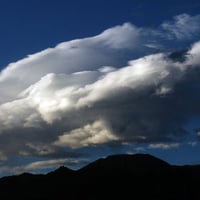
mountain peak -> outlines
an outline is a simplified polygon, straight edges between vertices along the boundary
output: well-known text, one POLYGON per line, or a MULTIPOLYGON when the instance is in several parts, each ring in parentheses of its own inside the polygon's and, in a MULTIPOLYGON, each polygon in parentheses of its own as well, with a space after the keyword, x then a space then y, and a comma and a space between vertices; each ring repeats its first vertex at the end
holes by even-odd
POLYGON ((46 175, 68 175, 73 173, 74 171, 70 169, 69 168, 64 166, 60 166, 60 167, 56 169, 56 170, 49 173, 46 175))
POLYGON ((129 162, 135 165, 139 165, 141 168, 142 166, 147 167, 153 166, 155 167, 168 166, 170 165, 166 162, 160 159, 149 154, 120 154, 116 155, 111 155, 104 159, 107 160, 115 161, 117 162, 121 160, 123 162, 129 162))
POLYGON ((96 173, 101 172, 105 172, 122 171, 126 172, 142 170, 151 170, 162 169, 170 166, 168 163, 155 157, 148 154, 132 154, 134 155, 126 154, 120 154, 116 155, 112 155, 105 158, 101 158, 79 170, 80 171, 87 173, 87 172, 95 174, 96 173))

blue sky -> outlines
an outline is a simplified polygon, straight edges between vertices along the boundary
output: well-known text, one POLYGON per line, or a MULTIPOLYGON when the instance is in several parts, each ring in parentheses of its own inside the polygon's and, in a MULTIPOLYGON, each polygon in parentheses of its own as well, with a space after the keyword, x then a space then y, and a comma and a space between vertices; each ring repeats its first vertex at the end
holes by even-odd
POLYGON ((27 171, 34 172, 45 172, 62 164, 76 169, 100 157, 117 153, 150 153, 173 164, 199 164, 200 136, 199 125, 200 119, 199 96, 200 82, 199 78, 200 54, 200 4, 198 0, 186 1, 177 0, 159 1, 135 0, 113 1, 94 1, 90 0, 82 1, 46 0, 40 1, 9 0, 0 2, 1 37, 0 66, 1 70, 0 81, 0 176, 27 171))

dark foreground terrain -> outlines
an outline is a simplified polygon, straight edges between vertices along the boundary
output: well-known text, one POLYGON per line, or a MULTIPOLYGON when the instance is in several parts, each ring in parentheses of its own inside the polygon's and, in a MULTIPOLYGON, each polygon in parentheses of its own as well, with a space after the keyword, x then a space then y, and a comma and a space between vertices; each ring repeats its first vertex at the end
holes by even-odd
POLYGON ((184 166, 180 167, 169 165, 168 163, 149 155, 137 154, 135 155, 120 155, 110 156, 104 159, 100 159, 77 171, 74 171, 64 167, 61 167, 55 171, 44 175, 23 174, 16 176, 5 177, 0 179, 0 199, 3 200, 16 198, 14 199, 39 200, 58 200, 62 199, 77 200, 105 200, 120 199, 125 200, 129 199, 134 200, 139 200, 143 199, 148 200, 186 200, 200 200, 200 166, 184 166))

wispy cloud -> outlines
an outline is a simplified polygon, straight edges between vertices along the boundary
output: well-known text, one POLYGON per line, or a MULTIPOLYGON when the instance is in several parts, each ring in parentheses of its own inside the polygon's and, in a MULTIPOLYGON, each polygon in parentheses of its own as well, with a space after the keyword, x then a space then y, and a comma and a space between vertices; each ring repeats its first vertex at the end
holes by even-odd
POLYGON ((161 26, 166 33, 169 39, 176 39, 181 40, 190 39, 194 39, 194 37, 197 37, 200 31, 199 23, 200 19, 200 15, 192 16, 191 16, 187 14, 182 14, 177 16, 176 17, 175 15, 173 23, 172 21, 164 22, 161 26))
POLYGON ((157 143, 153 144, 150 144, 148 148, 153 149, 162 149, 166 150, 180 147, 180 143, 157 143))
POLYGON ((44 169, 49 168, 62 166, 66 166, 77 165, 81 163, 86 163, 87 161, 88 160, 79 159, 81 160, 67 159, 56 159, 52 160, 40 161, 33 162, 23 167, 21 171, 25 171, 36 170, 46 168, 44 169))

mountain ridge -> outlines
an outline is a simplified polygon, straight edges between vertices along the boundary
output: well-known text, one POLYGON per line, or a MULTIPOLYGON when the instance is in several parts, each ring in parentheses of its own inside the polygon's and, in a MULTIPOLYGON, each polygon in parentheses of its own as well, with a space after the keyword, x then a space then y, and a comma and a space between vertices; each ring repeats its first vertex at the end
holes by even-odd
POLYGON ((50 200, 57 199, 72 199, 76 200, 83 199, 93 200, 106 199, 113 199, 118 198, 127 199, 131 196, 131 199, 148 199, 152 200, 159 199, 200 199, 200 193, 198 187, 198 183, 200 179, 200 166, 177 166, 171 165, 160 159, 147 154, 139 154, 131 155, 121 154, 119 155, 112 155, 105 158, 98 159, 95 161, 78 170, 72 170, 66 167, 62 166, 55 170, 46 174, 36 174, 24 173, 16 176, 4 177, 0 179, 0 194, 3 199, 11 199, 13 196, 22 199, 46 199, 50 200))

